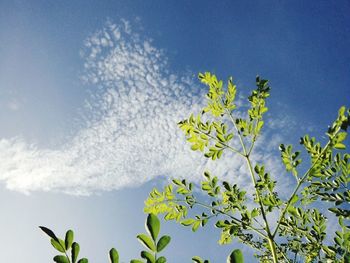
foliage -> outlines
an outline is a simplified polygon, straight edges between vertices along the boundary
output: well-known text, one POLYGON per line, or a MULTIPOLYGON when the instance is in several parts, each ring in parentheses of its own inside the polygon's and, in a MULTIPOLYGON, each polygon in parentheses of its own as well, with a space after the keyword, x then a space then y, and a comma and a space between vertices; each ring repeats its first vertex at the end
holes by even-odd
MULTIPOLYGON (((171 241, 171 237, 167 235, 161 236, 158 240, 158 236, 160 231, 160 222, 157 216, 153 214, 148 214, 145 225, 147 234, 141 234, 137 235, 137 238, 146 249, 141 251, 140 255, 141 259, 132 259, 129 263, 167 263, 166 257, 162 256, 158 257, 159 253, 165 249, 171 241)), ((82 258, 78 260, 80 249, 80 245, 76 242, 74 242, 74 234, 72 230, 67 230, 64 240, 57 237, 53 231, 41 225, 40 229, 47 234, 50 238, 52 246, 60 253, 53 258, 53 261, 57 263, 88 263, 88 258, 82 258)), ((228 258, 227 263, 243 263, 243 257, 240 250, 234 250, 228 258)), ((113 247, 109 252, 109 257, 110 263, 119 263, 119 256, 118 251, 113 247)), ((192 258, 193 262, 200 263, 210 263, 208 260, 204 260, 197 256, 192 258)))
MULTIPOLYGON (((166 259, 164 256, 158 257, 158 253, 162 251, 170 242, 171 239, 170 236, 165 235, 157 239, 160 229, 160 223, 158 217, 152 214, 149 214, 146 220, 145 226, 148 234, 140 234, 136 237, 140 242, 147 250, 141 251, 140 255, 142 259, 134 259, 129 262, 132 263, 165 263, 166 259)), ((60 255, 56 255, 53 259, 56 263, 88 263, 88 259, 84 258, 78 260, 79 250, 80 252, 80 247, 78 243, 73 241, 73 230, 68 230, 65 237, 65 241, 59 238, 54 234, 54 232, 47 228, 40 225, 41 230, 43 230, 51 239, 51 244, 57 251, 61 253, 60 255)), ((119 263, 119 256, 118 251, 113 247, 109 252, 109 258, 111 263, 119 263)))
POLYGON ((262 262, 350 262, 350 212, 349 208, 350 194, 349 186, 350 180, 349 154, 344 152, 346 145, 347 129, 350 124, 349 109, 341 107, 335 120, 326 133, 327 141, 324 145, 307 135, 301 138, 300 142, 310 159, 310 163, 302 162, 299 151, 294 151, 291 145, 280 145, 281 158, 286 170, 295 178, 294 190, 288 199, 282 199, 275 189, 276 183, 267 172, 264 164, 253 163, 251 155, 264 125, 263 117, 267 111, 266 100, 269 96, 270 88, 267 80, 256 77, 256 88, 248 98, 250 106, 246 118, 238 117, 234 113, 237 107, 235 101, 236 87, 230 77, 225 90, 222 81, 212 74, 207 72, 199 75, 200 81, 208 86, 207 105, 198 116, 191 115, 186 119, 179 122, 179 126, 184 133, 193 150, 202 152, 205 157, 214 160, 219 159, 225 151, 231 151, 240 156, 246 163, 255 193, 248 193, 236 185, 225 181, 221 182, 207 170, 201 183, 201 191, 209 197, 199 199, 192 183, 183 180, 175 179, 161 191, 154 188, 145 202, 145 213, 164 214, 165 220, 174 220, 196 231, 200 227, 204 227, 211 218, 221 233, 219 244, 228 244, 235 238, 257 251, 256 257, 262 262), (328 210, 338 218, 339 225, 331 245, 326 242, 327 226, 327 211, 320 211, 317 206, 327 201, 331 206, 328 210), (190 210, 198 206, 204 208, 203 212, 191 217, 188 216, 190 210), (236 138, 239 143, 238 149, 233 142, 236 138), (278 214, 277 222, 272 220, 278 214))

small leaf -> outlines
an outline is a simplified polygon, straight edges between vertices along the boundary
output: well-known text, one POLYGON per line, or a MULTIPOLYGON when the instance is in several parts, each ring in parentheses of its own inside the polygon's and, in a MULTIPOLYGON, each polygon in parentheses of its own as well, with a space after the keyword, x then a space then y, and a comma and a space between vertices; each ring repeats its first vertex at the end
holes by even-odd
POLYGON ((157 252, 159 252, 163 250, 169 243, 171 239, 171 237, 166 235, 164 236, 162 236, 158 242, 157 245, 157 252))
POLYGON ((185 226, 189 226, 193 224, 195 221, 195 219, 188 218, 190 219, 186 219, 182 221, 181 220, 181 224, 185 226))
POLYGON ((144 263, 142 260, 134 259, 129 262, 131 263, 144 263))
POLYGON ((195 232, 197 231, 201 223, 200 221, 196 221, 196 223, 195 221, 192 227, 192 231, 195 232))
POLYGON ((244 263, 244 258, 242 253, 241 250, 237 249, 235 251, 234 249, 227 259, 227 263, 244 263))
POLYGON ((142 251, 141 253, 141 257, 148 260, 146 261, 149 263, 155 263, 155 259, 154 255, 153 255, 150 253, 146 251, 142 251))
POLYGON ((294 195, 290 202, 291 205, 295 204, 298 200, 300 198, 296 195, 294 195))
POLYGON ((344 144, 340 143, 336 143, 334 146, 334 148, 339 149, 346 149, 346 146, 344 144))
POLYGON ((56 241, 58 242, 59 241, 57 237, 52 230, 49 229, 43 226, 39 226, 40 229, 44 232, 50 237, 56 241))
POLYGON ((65 240, 65 246, 66 250, 70 249, 72 245, 74 237, 74 234, 72 230, 68 230, 66 233, 65 240))
POLYGON ((59 239, 58 243, 56 240, 52 239, 51 238, 51 243, 54 248, 58 251, 63 253, 67 250, 65 250, 65 245, 63 240, 59 239))
POLYGON ((116 249, 115 248, 111 248, 113 249, 110 249, 109 254, 110 262, 113 263, 119 263, 119 255, 116 249))
POLYGON ((345 140, 347 136, 347 133, 345 132, 342 132, 338 133, 336 137, 337 141, 337 142, 341 142, 345 140))
POLYGON ((73 242, 72 246, 71 255, 72 259, 72 263, 76 263, 76 261, 77 261, 80 250, 80 247, 78 243, 77 242, 73 242))
POLYGON ((58 255, 53 258, 54 262, 59 263, 69 263, 69 261, 66 256, 60 255, 58 255))
POLYGON ((259 210, 256 208, 254 208, 251 212, 251 217, 253 218, 259 215, 259 210))
POLYGON ((87 258, 83 258, 79 260, 78 263, 88 263, 88 259, 87 258))
POLYGON ((192 262, 193 261, 196 263, 203 263, 203 260, 198 256, 196 256, 192 258, 192 262))
POLYGON ((151 236, 154 241, 156 240, 160 230, 160 224, 159 220, 156 215, 153 214, 149 214, 146 221, 146 228, 148 232, 151 236))
POLYGON ((162 256, 163 257, 158 258, 156 261, 156 263, 165 263, 166 262, 166 258, 162 256))
POLYGON ((156 248, 154 243, 151 239, 151 238, 144 234, 139 234, 137 237, 138 240, 147 248, 154 252, 156 252, 156 248))

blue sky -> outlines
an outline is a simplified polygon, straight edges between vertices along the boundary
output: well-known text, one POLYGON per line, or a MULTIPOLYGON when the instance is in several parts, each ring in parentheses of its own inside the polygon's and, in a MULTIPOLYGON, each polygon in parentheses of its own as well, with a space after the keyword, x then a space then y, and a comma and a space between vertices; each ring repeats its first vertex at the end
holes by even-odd
MULTIPOLYGON (((257 153, 257 161, 266 160, 271 171, 276 174, 280 171, 277 146, 281 142, 297 144, 300 136, 306 133, 322 138, 323 133, 341 105, 349 106, 350 64, 350 5, 348 1, 264 1, 164 1, 11 1, 1 0, 0 5, 0 152, 0 180, 1 212, 0 223, 2 254, 4 262, 22 263, 24 256, 28 262, 46 263, 54 254, 46 238, 38 229, 37 225, 46 225, 62 233, 69 228, 76 230, 76 237, 82 245, 81 253, 94 262, 106 260, 107 250, 113 246, 118 248, 124 261, 136 257, 141 248, 134 236, 143 231, 143 201, 153 186, 162 186, 166 178, 184 176, 197 182, 206 166, 227 179, 229 170, 238 175, 237 181, 249 190, 242 166, 236 157, 227 156, 219 163, 206 162, 201 156, 190 152, 175 123, 203 106, 205 89, 201 89, 196 79, 197 72, 210 71, 224 79, 233 76, 243 97, 253 88, 256 74, 269 79, 272 87, 268 126, 257 153)), ((222 263, 231 247, 217 247, 218 232, 214 228, 194 234, 180 226, 165 222, 161 228, 174 237, 167 253, 170 262, 190 262, 191 256, 200 255, 222 263)), ((290 181, 286 180, 280 187, 287 187, 290 181)))

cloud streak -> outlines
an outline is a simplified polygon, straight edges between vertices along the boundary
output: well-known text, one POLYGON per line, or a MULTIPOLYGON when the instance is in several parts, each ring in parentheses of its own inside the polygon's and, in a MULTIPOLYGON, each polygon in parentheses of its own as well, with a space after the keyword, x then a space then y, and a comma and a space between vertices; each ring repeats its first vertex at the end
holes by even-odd
MULTIPOLYGON (((93 34, 85 41, 82 53, 85 71, 82 80, 93 87, 90 98, 84 106, 80 130, 57 149, 48 149, 40 148, 18 138, 0 140, 0 179, 9 189, 27 193, 34 191, 52 191, 78 195, 87 195, 98 192, 137 186, 158 177, 184 177, 197 181, 204 169, 208 169, 225 178, 234 175, 236 181, 243 186, 247 186, 246 171, 240 158, 229 153, 223 156, 223 160, 214 164, 197 153, 191 151, 185 141, 182 133, 177 127, 177 122, 186 117, 192 112, 198 112, 203 105, 203 94, 206 90, 200 90, 190 77, 177 75, 171 72, 165 53, 153 45, 151 40, 143 37, 132 29, 129 22, 123 20, 118 25, 108 22, 103 29, 93 34)), ((267 141, 263 138, 255 157, 257 161, 269 157, 269 165, 276 173, 280 168, 279 162, 267 148, 280 139, 267 141)))

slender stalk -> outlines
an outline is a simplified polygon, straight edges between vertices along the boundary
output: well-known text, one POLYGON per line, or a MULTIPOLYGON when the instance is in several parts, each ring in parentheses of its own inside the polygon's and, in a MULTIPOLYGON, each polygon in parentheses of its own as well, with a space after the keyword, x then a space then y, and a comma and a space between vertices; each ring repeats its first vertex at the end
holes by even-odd
POLYGON ((277 260, 277 253, 275 243, 272 237, 270 236, 269 235, 268 240, 269 246, 271 250, 271 253, 273 258, 273 262, 275 263, 279 262, 277 260))
POLYGON ((212 207, 202 203, 195 201, 195 204, 197 204, 203 207, 207 208, 211 210, 215 210, 216 212, 220 213, 229 217, 238 223, 239 223, 250 229, 254 231, 258 234, 264 238, 267 238, 267 236, 262 232, 258 229, 252 226, 246 224, 240 220, 225 212, 219 209, 215 208, 212 207))
POLYGON ((200 133, 205 135, 216 141, 216 142, 221 144, 225 146, 225 147, 238 154, 242 156, 244 156, 240 151, 223 142, 219 141, 216 137, 213 136, 208 133, 202 132, 202 131, 198 129, 197 131, 200 133))
MULTIPOLYGON (((70 263, 70 260, 68 256, 65 248, 63 248, 64 250, 64 254, 65 254, 68 261, 68 263, 70 263)), ((61 245, 61 247, 62 247, 62 246, 61 245)))
POLYGON ((251 161, 249 157, 254 145, 253 142, 248 152, 243 140, 241 133, 239 132, 236 124, 230 112, 227 112, 235 128, 238 135, 239 135, 239 139, 243 149, 244 155, 244 157, 246 160, 250 174, 256 193, 257 199, 260 207, 261 213, 265 224, 265 228, 267 235, 268 236, 264 238, 267 238, 272 256, 273 258, 273 262, 276 263, 278 262, 277 253, 273 234, 272 236, 271 232, 266 215, 266 213, 263 205, 261 199, 260 194, 256 187, 257 182, 253 170, 251 161))
MULTIPOLYGON (((269 245, 273 259, 273 262, 275 263, 279 262, 277 260, 277 254, 274 240, 274 236, 271 233, 271 232, 266 215, 260 196, 258 191, 256 189, 256 193, 260 207, 263 219, 265 223, 265 228, 267 233, 267 237, 269 245)), ((252 167, 251 161, 250 160, 248 155, 246 158, 246 159, 251 176, 254 183, 254 186, 256 186, 256 181, 252 167)))
MULTIPOLYGON (((297 186, 296 187, 290 197, 287 203, 282 212, 277 224, 275 231, 274 231, 272 236, 273 236, 274 238, 277 233, 280 225, 290 205, 292 200, 297 193, 299 189, 304 182, 311 171, 314 168, 318 161, 322 156, 327 149, 331 142, 331 140, 329 140, 317 158, 311 166, 304 174, 298 182, 297 186)), ((340 130, 338 130, 335 134, 339 131, 340 130)))
MULTIPOLYGON (((267 238, 266 234, 261 231, 253 226, 247 225, 243 222, 237 218, 227 213, 226 212, 203 203, 196 201, 193 203, 208 209, 213 210, 219 213, 227 216, 237 223, 241 224, 250 229, 254 231, 262 237, 265 238, 267 238)), ((172 200, 168 200, 168 199, 164 201, 178 202, 182 202, 187 203, 186 200, 178 199, 172 200)))
POLYGON ((256 193, 260 207, 261 212, 264 220, 267 233, 271 232, 267 221, 266 215, 259 193, 256 188, 256 178, 255 178, 251 162, 245 145, 243 141, 242 135, 240 134, 236 125, 231 114, 232 113, 228 113, 233 124, 239 136, 240 141, 243 149, 244 154, 248 167, 254 187, 256 191, 256 193))
POLYGON ((251 154, 252 150, 254 147, 256 139, 256 135, 255 134, 252 140, 252 142, 248 151, 247 155, 249 156, 251 154))
POLYGON ((65 247, 62 246, 61 243, 58 242, 60 246, 64 251, 64 253, 68 261, 68 263, 70 263, 71 262, 69 256, 67 255, 65 247))

